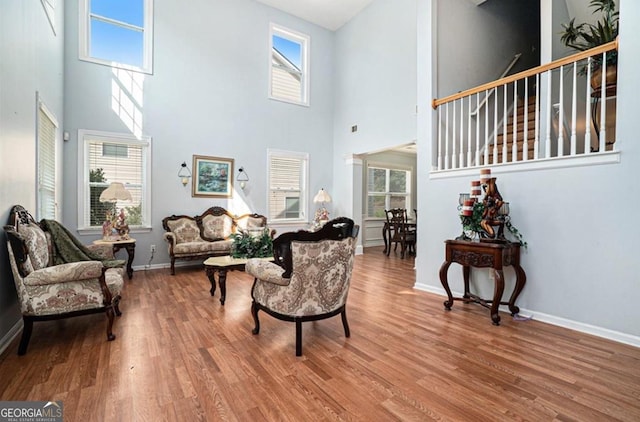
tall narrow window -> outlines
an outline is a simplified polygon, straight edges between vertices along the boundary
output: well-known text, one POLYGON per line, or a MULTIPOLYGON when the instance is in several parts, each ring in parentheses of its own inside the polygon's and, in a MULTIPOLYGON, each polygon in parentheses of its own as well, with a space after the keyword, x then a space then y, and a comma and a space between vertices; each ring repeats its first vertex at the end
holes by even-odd
POLYGON ((37 197, 37 218, 56 219, 57 215, 56 188, 56 132, 58 125, 57 121, 55 117, 38 97, 37 138, 37 170, 38 174, 37 197))
POLYGON ((269 96, 273 99, 309 106, 309 36, 275 25, 271 23, 270 30, 270 79, 269 96))
POLYGON ((153 19, 153 0, 79 0, 80 4, 79 46, 80 50, 80 59, 111 66, 140 71, 147 73, 152 73, 153 19))
POLYGON ((410 209, 411 181, 411 171, 406 169, 390 168, 386 168, 382 166, 374 166, 372 165, 368 167, 367 176, 367 213, 368 217, 377 218, 385 218, 384 210, 394 208, 410 209))
POLYGON ((79 167, 82 172, 78 189, 80 194, 79 207, 79 226, 81 230, 101 227, 108 213, 112 214, 117 210, 124 209, 127 223, 132 229, 150 228, 150 167, 151 147, 150 138, 146 137, 138 139, 130 135, 80 130, 78 138, 81 142, 82 148, 79 153, 80 161, 79 167), (112 182, 119 182, 131 193, 132 201, 126 201, 116 203, 100 202, 100 195, 112 182))
POLYGON ((268 213, 270 221, 302 221, 306 219, 307 213, 307 204, 308 154, 269 150, 268 155, 268 170, 269 190, 268 213))

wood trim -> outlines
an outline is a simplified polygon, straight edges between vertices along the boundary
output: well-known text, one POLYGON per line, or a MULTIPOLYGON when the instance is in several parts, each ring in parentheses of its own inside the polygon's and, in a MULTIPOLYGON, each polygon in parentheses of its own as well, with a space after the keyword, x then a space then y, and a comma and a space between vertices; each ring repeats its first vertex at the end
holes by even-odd
POLYGON ((580 52, 574 54, 531 69, 526 70, 485 84, 438 99, 432 99, 432 106, 435 110, 440 105, 454 101, 463 98, 491 89, 551 70, 558 68, 561 66, 585 59, 589 57, 609 51, 618 49, 619 37, 615 40, 592 49, 580 52))

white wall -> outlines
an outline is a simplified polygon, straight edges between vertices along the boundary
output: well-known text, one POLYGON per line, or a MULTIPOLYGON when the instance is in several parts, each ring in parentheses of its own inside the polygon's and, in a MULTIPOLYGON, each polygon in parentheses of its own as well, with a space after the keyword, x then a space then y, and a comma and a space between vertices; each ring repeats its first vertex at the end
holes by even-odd
MULTIPOLYGON (((8 220, 10 208, 19 203, 36 215, 36 91, 61 123, 63 118, 62 92, 63 88, 63 34, 62 27, 64 2, 57 2, 56 18, 57 36, 52 31, 40 1, 1 1, 0 7, 0 222, 3 226, 8 220)), ((5 335, 21 317, 7 255, 6 238, 3 231, 0 237, 0 346, 5 335)), ((61 152, 62 133, 58 130, 58 153, 61 152)))
MULTIPOLYGON (((524 235, 530 246, 521 259, 528 281, 518 302, 523 312, 533 314, 535 318, 613 338, 638 345, 640 333, 640 309, 635 302, 640 292, 635 263, 634 242, 640 231, 634 223, 640 203, 638 176, 640 145, 636 141, 634 121, 636 94, 640 89, 640 83, 636 76, 640 70, 640 63, 635 58, 640 50, 640 37, 634 29, 640 22, 640 3, 630 0, 624 0, 621 5, 621 22, 618 87, 618 120, 616 149, 623 151, 620 164, 518 172, 516 167, 494 167, 501 193, 511 204, 513 222, 524 235)), ((437 270, 445 258, 443 240, 454 237, 461 231, 456 209, 458 192, 467 190, 470 177, 452 177, 444 179, 429 179, 420 185, 419 207, 422 211, 419 216, 420 232, 417 262, 417 287, 443 293, 437 270)), ((418 131, 419 162, 431 162, 430 152, 420 155, 420 146, 431 142, 433 112, 419 115, 418 125, 427 129, 418 131)), ((429 58, 420 58, 419 78, 430 79, 429 58)), ((425 54, 431 47, 429 38, 419 39, 418 53, 425 54)), ((429 33, 434 22, 419 20, 419 33, 429 33)), ((450 270, 450 281, 461 276, 455 265, 450 270)), ((452 285, 452 290, 460 292, 462 288, 460 280, 452 285)), ((421 87, 421 91, 429 95, 434 88, 421 87)), ((477 280, 486 289, 481 275, 477 280)), ((506 274, 510 280, 514 273, 510 270, 506 274)), ((556 34, 543 34, 543 39, 556 34)))
MULTIPOLYGON (((333 59, 333 33, 254 1, 201 0, 187 2, 173 0, 155 2, 154 51, 154 75, 144 75, 142 132, 152 137, 152 233, 133 233, 138 241, 134 266, 147 264, 149 257, 149 244, 156 244, 158 249, 152 264, 168 263, 168 258, 161 225, 162 218, 174 214, 195 215, 214 205, 222 206, 235 213, 255 212, 266 214, 266 148, 306 152, 310 153, 310 202, 320 187, 331 188, 332 173, 333 59), (310 35, 310 107, 305 107, 268 99, 269 51, 269 22, 310 35), (237 185, 232 200, 191 198, 191 185, 184 188, 176 174, 183 160, 191 167, 193 154, 231 158, 235 159, 235 169, 243 166, 250 178, 244 193, 237 185)), ((71 141, 65 144, 65 179, 66 205, 63 222, 72 229, 77 223, 77 129, 89 129, 119 132, 128 130, 111 108, 112 73, 110 68, 77 60, 77 2, 69 2, 67 16, 65 129, 71 133, 71 141)), ((97 238, 97 234, 83 237, 87 241, 97 238)), ((314 208, 311 202, 310 211, 312 219, 314 208)))
POLYGON ((336 33, 335 48, 335 104, 333 124, 334 154, 334 204, 339 214, 351 216, 361 224, 362 205, 359 198, 353 198, 354 192, 361 192, 363 186, 359 185, 352 188, 353 168, 344 161, 353 154, 359 154, 413 142, 416 138, 415 108, 416 104, 416 0, 376 0, 336 33), (353 125, 358 125, 358 132, 350 132, 353 125))

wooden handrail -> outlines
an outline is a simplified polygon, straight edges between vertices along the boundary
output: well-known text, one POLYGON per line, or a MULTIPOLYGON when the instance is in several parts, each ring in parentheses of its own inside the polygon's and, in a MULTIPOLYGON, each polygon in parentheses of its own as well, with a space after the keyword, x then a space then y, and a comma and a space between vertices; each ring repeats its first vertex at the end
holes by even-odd
POLYGON ((579 52, 561 59, 556 60, 546 64, 514 74, 485 84, 438 99, 432 100, 432 106, 435 110, 439 105, 447 103, 503 85, 507 84, 557 68, 564 65, 579 61, 598 54, 618 49, 618 38, 615 40, 601 45, 585 51, 579 52))

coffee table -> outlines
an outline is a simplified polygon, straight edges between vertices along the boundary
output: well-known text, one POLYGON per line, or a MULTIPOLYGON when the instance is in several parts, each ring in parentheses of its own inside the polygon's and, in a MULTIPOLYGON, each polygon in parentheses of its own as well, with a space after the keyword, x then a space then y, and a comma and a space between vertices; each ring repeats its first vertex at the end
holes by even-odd
MULTIPOLYGON (((215 279, 215 273, 218 272, 218 282, 221 294, 220 303, 224 305, 226 297, 226 278, 227 272, 235 270, 244 271, 246 264, 250 258, 234 258, 228 255, 225 256, 211 257, 204 261, 205 271, 211 284, 210 295, 214 296, 216 288, 215 279)), ((273 261, 273 257, 266 257, 264 258, 254 258, 269 261, 273 261)))

